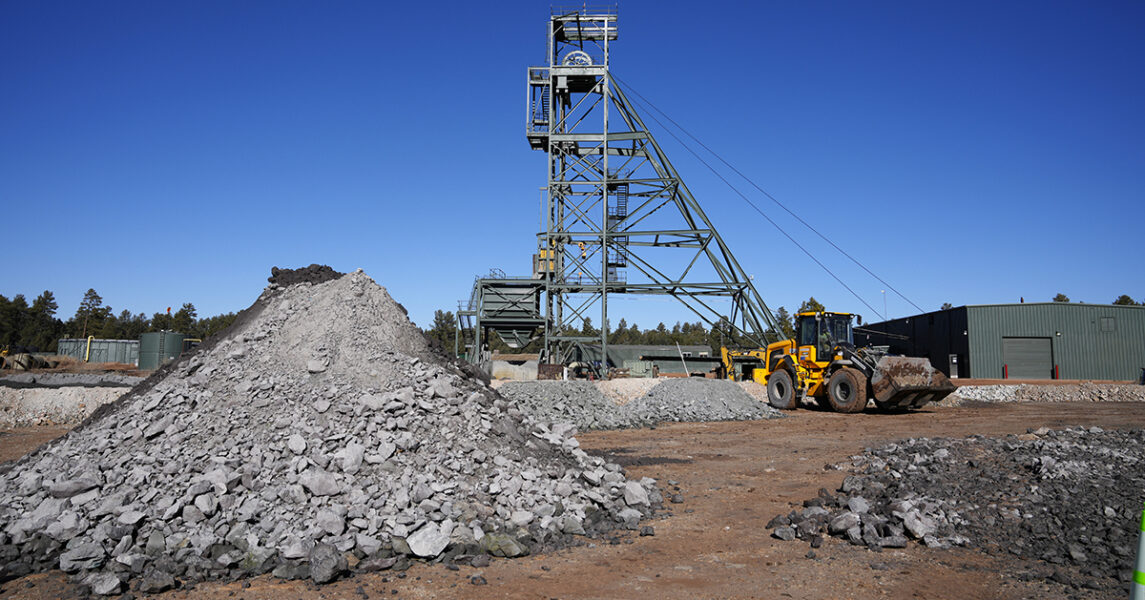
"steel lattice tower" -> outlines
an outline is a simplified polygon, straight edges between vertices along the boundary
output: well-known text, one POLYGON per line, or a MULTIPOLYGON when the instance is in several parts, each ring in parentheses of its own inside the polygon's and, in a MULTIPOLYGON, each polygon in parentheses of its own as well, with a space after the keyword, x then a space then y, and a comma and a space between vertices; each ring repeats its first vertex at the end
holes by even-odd
POLYGON ((538 234, 538 252, 534 258, 534 278, 544 281, 545 344, 542 359, 553 363, 577 360, 577 346, 600 344, 600 356, 608 357, 608 296, 616 294, 650 294, 674 296, 708 325, 721 323, 746 342, 763 345, 766 330, 776 331, 775 320, 753 285, 609 71, 610 44, 618 38, 616 10, 553 10, 549 20, 547 65, 528 68, 528 112, 526 129, 530 147, 547 152, 548 181, 542 209, 544 231, 538 234), (600 319, 600 335, 584 335, 581 330, 586 318, 600 319), (713 307, 714 298, 731 298, 730 316, 713 307))

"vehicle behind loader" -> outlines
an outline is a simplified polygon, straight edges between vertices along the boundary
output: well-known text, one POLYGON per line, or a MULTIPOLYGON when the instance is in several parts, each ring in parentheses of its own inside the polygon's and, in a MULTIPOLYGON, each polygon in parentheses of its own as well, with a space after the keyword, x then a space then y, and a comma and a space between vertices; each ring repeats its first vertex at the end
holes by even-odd
POLYGON ((767 387, 769 404, 779 409, 795 409, 808 396, 838 412, 850 413, 863 411, 870 398, 882 410, 907 410, 941 400, 956 389, 947 377, 931 365, 928 359, 888 355, 886 346, 855 348, 853 340, 852 314, 831 312, 803 312, 796 315, 795 339, 771 343, 767 348, 740 350, 721 348, 721 359, 724 376, 730 379, 753 380, 767 387))

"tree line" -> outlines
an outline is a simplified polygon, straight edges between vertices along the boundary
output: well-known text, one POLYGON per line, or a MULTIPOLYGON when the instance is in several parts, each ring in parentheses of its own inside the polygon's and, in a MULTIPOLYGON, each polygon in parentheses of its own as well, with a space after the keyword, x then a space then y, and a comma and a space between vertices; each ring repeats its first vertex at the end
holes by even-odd
MULTIPOLYGON (((623 317, 609 333, 610 343, 628 345, 707 345, 713 348, 724 346, 744 347, 750 345, 733 333, 726 323, 709 326, 701 322, 689 323, 676 322, 671 328, 662 322, 652 329, 642 329, 635 323, 629 324, 623 317)), ((441 344, 445 350, 452 352, 458 323, 452 311, 435 310, 432 327, 423 330, 427 336, 441 344)), ((778 328, 769 328, 766 333, 769 339, 792 339, 794 335, 794 316, 781 306, 774 313, 778 328)), ((497 335, 490 335, 487 342, 491 351, 505 353, 535 353, 540 350, 541 340, 535 340, 524 348, 511 350, 497 335)), ((566 331, 592 337, 600 336, 600 328, 594 327, 591 318, 585 318, 579 331, 566 331)), ((796 314, 809 311, 822 311, 826 308, 812 296, 801 304, 796 314)), ((1123 294, 1113 301, 1114 305, 1145 306, 1145 300, 1138 302, 1128 295, 1123 294)), ((1059 293, 1053 298, 1052 302, 1071 302, 1067 295, 1059 293)), ((942 305, 940 310, 950 310, 954 306, 948 302, 942 305)))
MULTIPOLYGON (((1145 298, 1140 302, 1135 301, 1130 295, 1122 294, 1111 303, 1114 305, 1123 305, 1130 306, 1145 305, 1145 298)), ((1051 300, 1054 302, 1063 303, 1067 303, 1071 302, 1070 298, 1063 293, 1059 293, 1051 300)))
POLYGON ((29 304, 23 294, 17 294, 11 300, 0 294, 0 348, 38 352, 55 352, 59 339, 67 338, 136 339, 143 333, 166 330, 179 332, 194 338, 204 339, 217 333, 231 324, 237 316, 233 312, 199 319, 193 303, 184 303, 177 312, 156 312, 149 318, 143 313, 133 314, 126 309, 116 314, 110 306, 104 305, 103 300, 94 289, 88 289, 74 315, 65 321, 56 316, 58 305, 52 292, 46 290, 29 304))
MULTIPOLYGON (((629 324, 625 318, 621 318, 614 329, 609 330, 609 342, 614 344, 631 345, 704 345, 714 348, 722 346, 745 346, 749 344, 733 331, 728 323, 717 323, 710 326, 700 321, 694 323, 676 322, 672 327, 662 322, 649 329, 643 329, 634 322, 629 324)), ((437 342, 447 351, 453 352, 458 323, 452 311, 435 310, 432 327, 423 330, 428 337, 437 342)), ((774 312, 778 328, 769 328, 766 333, 770 339, 791 339, 794 335, 794 318, 783 306, 774 312)), ((544 340, 535 340, 523 348, 513 350, 496 335, 490 335, 487 342, 491 351, 505 353, 537 353, 544 340)), ((569 330, 565 333, 595 337, 600 335, 601 330, 593 325, 591 318, 584 318, 580 330, 569 330)), ((824 311, 824 306, 813 297, 801 304, 797 313, 808 311, 824 311)))

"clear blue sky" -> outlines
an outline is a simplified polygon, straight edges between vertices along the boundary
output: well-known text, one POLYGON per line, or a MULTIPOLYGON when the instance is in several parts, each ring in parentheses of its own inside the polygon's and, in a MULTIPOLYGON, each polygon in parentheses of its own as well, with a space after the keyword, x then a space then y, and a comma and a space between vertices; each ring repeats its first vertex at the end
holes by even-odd
MULTIPOLYGON (((245 308, 259 295, 271 268, 326 263, 343 272, 361 267, 389 290, 421 326, 468 295, 473 276, 495 267, 511 274, 528 274, 538 221, 537 188, 545 183, 544 155, 530 150, 523 132, 526 67, 543 62, 549 3, 192 2, 2 2, 0 8, 0 201, 4 251, 0 295, 33 298, 46 288, 56 293, 62 319, 73 315, 85 290, 95 288, 113 309, 151 314, 192 301, 202 317, 245 308)), ((620 5, 620 37, 613 47, 613 70, 627 83, 920 306, 1047 300, 1062 291, 1076 301, 1106 304, 1123 292, 1145 301, 1145 3, 1115 0, 1106 2, 625 2, 620 5)), ((832 308, 872 314, 664 134, 659 139, 770 306, 792 309, 811 294, 832 308)), ((807 246, 874 307, 882 308, 882 285, 814 239, 807 246)), ((644 327, 690 317, 673 304, 640 300, 618 310, 644 327)), ((751 198, 798 238, 810 238, 758 193, 751 198)), ((916 313, 906 301, 887 293, 891 317, 916 313)))

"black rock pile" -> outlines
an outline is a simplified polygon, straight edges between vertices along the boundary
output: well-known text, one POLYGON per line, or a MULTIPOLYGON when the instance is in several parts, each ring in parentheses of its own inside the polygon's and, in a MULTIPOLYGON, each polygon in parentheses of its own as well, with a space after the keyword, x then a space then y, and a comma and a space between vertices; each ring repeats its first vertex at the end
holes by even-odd
POLYGON ((276 271, 271 285, 228 331, 152 377, 60 439, 14 463, 0 464, 0 580, 58 567, 99 594, 158 592, 188 582, 267 573, 325 583, 353 566, 361 571, 389 568, 413 559, 483 562, 490 556, 519 556, 614 528, 635 529, 662 499, 652 479, 628 480, 620 467, 580 451, 571 427, 535 423, 482 383, 436 353, 385 290, 361 272, 331 278, 329 268, 310 268, 295 272, 276 271))
POLYGON ((273 285, 284 287, 301 283, 318 284, 333 280, 344 275, 325 265, 312 264, 307 267, 296 269, 281 269, 277 267, 272 267, 268 282, 273 285))
POLYGON ((786 540, 802 539, 819 548, 825 534, 876 550, 906 547, 913 539, 932 547, 965 546, 1030 562, 1032 575, 1115 597, 1123 595, 1132 576, 1145 487, 1145 430, 1105 431, 1095 427, 1086 429, 1046 430, 1002 438, 912 439, 866 451, 849 465, 856 473, 846 477, 838 493, 821 490, 818 497, 804 501, 804 507, 773 519, 768 525, 775 537, 786 540))

